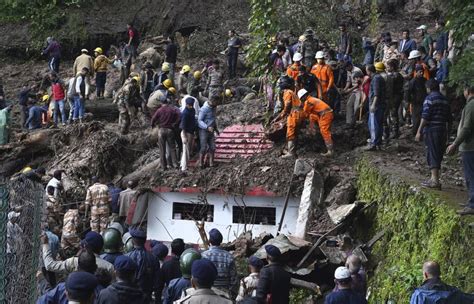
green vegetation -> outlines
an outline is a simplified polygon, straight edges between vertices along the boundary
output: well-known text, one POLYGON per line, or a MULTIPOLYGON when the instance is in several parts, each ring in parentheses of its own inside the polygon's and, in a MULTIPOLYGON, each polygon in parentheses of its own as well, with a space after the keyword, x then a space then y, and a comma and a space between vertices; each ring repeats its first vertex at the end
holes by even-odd
POLYGON ((372 291, 370 303, 385 303, 388 299, 393 300, 397 303, 407 303, 414 288, 422 283, 422 276, 421 269, 423 262, 429 259, 437 261, 442 265, 442 277, 449 285, 454 285, 464 291, 473 292, 474 288, 472 234, 469 230, 467 220, 460 218, 451 207, 432 194, 410 188, 404 181, 393 176, 386 176, 365 159, 359 162, 357 170, 359 175, 358 182, 359 199, 366 201, 378 201, 377 210, 374 214, 374 232, 386 229, 385 236, 374 247, 373 252, 375 261, 378 265, 373 277, 369 278, 369 285, 372 291))
MULTIPOLYGON (((33 46, 39 48, 44 43, 44 39, 48 36, 59 36, 60 32, 59 29, 64 25, 69 25, 78 26, 78 17, 74 14, 66 14, 65 9, 69 8, 78 7, 89 4, 90 0, 65 0, 61 1, 57 0, 0 0, 0 19, 3 22, 28 22, 33 46)), ((73 39, 81 39, 83 30, 74 26, 73 36, 78 36, 73 39)))
POLYGON ((453 36, 457 53, 456 57, 449 75, 449 81, 451 86, 461 86, 457 88, 462 90, 462 86, 468 84, 472 86, 474 85, 474 65, 472 64, 474 60, 474 41, 469 41, 470 36, 474 33, 474 18, 471 17, 474 15, 474 6, 470 0, 453 0, 446 3, 450 5, 447 7, 448 13, 447 20, 449 20, 448 29, 454 31, 453 36))
POLYGON ((249 20, 249 31, 253 39, 252 43, 249 47, 247 53, 247 59, 251 66, 252 75, 259 76, 264 73, 268 66, 268 54, 270 53, 271 49, 268 39, 275 36, 278 30, 278 26, 276 10, 274 1, 270 0, 250 0, 251 12, 249 20))

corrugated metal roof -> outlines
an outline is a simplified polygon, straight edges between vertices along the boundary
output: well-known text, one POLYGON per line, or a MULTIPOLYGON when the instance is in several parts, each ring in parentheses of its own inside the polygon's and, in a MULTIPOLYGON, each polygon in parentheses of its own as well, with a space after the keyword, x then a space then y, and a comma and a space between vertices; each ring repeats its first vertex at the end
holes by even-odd
POLYGON ((246 158, 259 153, 265 152, 273 147, 273 142, 265 138, 264 129, 261 124, 256 124, 252 125, 233 125, 224 129, 216 139, 216 145, 215 160, 219 162, 229 162, 233 159, 239 157, 246 158))

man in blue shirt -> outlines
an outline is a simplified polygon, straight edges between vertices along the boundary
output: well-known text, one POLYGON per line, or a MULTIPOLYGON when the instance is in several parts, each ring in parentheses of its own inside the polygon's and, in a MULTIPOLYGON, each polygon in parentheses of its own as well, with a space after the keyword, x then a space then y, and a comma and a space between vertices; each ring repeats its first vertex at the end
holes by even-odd
POLYGON ((431 171, 431 179, 422 183, 422 187, 441 189, 441 186, 439 182, 439 173, 446 146, 448 126, 452 119, 449 103, 445 97, 439 91, 439 84, 435 79, 429 79, 426 83, 428 94, 423 104, 422 117, 415 140, 420 141, 424 135, 427 152, 427 161, 431 171))
POLYGON ((370 109, 369 118, 370 144, 367 150, 370 151, 375 151, 382 145, 383 122, 386 105, 385 94, 385 81, 381 74, 385 69, 383 62, 378 62, 374 65, 368 65, 366 69, 368 75, 371 79, 369 94, 369 111, 370 109))
POLYGON ((448 45, 448 32, 445 31, 445 24, 444 20, 438 19, 436 22, 435 27, 438 34, 438 36, 436 40, 435 50, 439 52, 443 58, 447 55, 448 45))
POLYGON ((205 156, 207 153, 209 156, 209 167, 214 167, 214 153, 216 148, 215 145, 215 133, 219 134, 217 129, 216 114, 216 108, 220 97, 212 95, 209 101, 208 100, 200 110, 198 118, 198 122, 200 142, 200 159, 199 163, 201 168, 205 167, 204 166, 204 162, 205 156))
POLYGON ((30 130, 40 129, 42 126, 42 115, 46 113, 46 110, 42 107, 38 106, 33 100, 29 100, 28 102, 29 108, 28 113, 28 117, 25 123, 25 127, 26 127, 30 130))
POLYGON ((335 282, 337 286, 337 290, 332 292, 326 296, 324 304, 366 304, 367 302, 363 295, 360 294, 351 289, 351 274, 348 268, 340 266, 336 269, 335 274, 335 282))
POLYGON ((474 295, 470 294, 465 294, 458 289, 444 283, 440 278, 441 273, 439 264, 432 261, 428 261, 423 264, 423 276, 425 280, 421 286, 414 291, 411 297, 410 304, 426 304, 445 303, 468 304, 473 303, 474 299, 474 295))
POLYGON ((402 32, 402 38, 399 42, 399 52, 401 53, 407 51, 411 52, 412 51, 417 49, 416 42, 412 39, 410 38, 410 34, 408 29, 404 29, 402 32))
POLYGON ((213 286, 222 290, 228 293, 232 287, 236 285, 237 281, 237 276, 235 262, 233 256, 227 251, 219 247, 222 242, 223 237, 219 230, 214 228, 209 231, 209 241, 211 245, 209 250, 203 252, 202 257, 209 260, 213 262, 217 269, 218 274, 213 286))

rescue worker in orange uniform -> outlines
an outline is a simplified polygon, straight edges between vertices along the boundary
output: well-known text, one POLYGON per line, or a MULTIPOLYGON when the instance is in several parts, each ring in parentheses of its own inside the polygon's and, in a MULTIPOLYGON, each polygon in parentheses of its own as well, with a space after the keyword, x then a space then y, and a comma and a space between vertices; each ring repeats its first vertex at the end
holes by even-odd
POLYGON ((277 121, 286 117, 287 121, 287 132, 286 136, 287 142, 288 147, 286 153, 281 157, 285 158, 294 157, 296 156, 295 143, 299 126, 304 120, 306 116, 303 110, 303 104, 300 100, 295 93, 295 84, 293 79, 287 76, 283 76, 279 83, 280 89, 283 93, 284 110, 280 114, 274 121, 277 121))
POLYGON ((332 156, 333 152, 333 142, 330 129, 334 118, 333 111, 325 102, 317 98, 311 96, 307 90, 303 89, 298 91, 298 97, 304 105, 304 111, 306 116, 309 117, 310 123, 310 128, 314 131, 314 123, 319 125, 320 132, 327 148, 327 152, 322 154, 324 156, 332 156))
POLYGON ((297 52, 293 55, 293 61, 294 63, 287 68, 287 75, 293 79, 296 82, 299 75, 299 71, 301 66, 302 66, 301 61, 303 58, 302 54, 297 52))
POLYGON ((334 77, 332 69, 329 65, 325 63, 324 51, 318 51, 315 56, 317 63, 311 68, 311 73, 317 77, 321 85, 318 89, 318 97, 324 101, 328 101, 327 94, 328 90, 334 86, 334 77))

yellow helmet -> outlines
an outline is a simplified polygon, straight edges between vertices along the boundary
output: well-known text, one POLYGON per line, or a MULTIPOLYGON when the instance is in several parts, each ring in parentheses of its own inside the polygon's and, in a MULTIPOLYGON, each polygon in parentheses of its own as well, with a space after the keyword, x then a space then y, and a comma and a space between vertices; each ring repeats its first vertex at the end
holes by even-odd
POLYGON ((182 67, 181 74, 187 73, 191 71, 191 67, 189 65, 185 65, 182 67))
POLYGON ((162 64, 162 66, 161 70, 164 72, 166 72, 170 71, 170 67, 169 63, 165 62, 162 64))
POLYGON ((98 47, 94 49, 94 52, 96 52, 100 54, 104 53, 103 52, 103 49, 99 47, 98 47))
POLYGON ((45 102, 49 100, 50 98, 50 96, 46 94, 47 95, 43 95, 42 97, 42 101, 45 102))
POLYGON ((199 71, 195 71, 193 75, 194 78, 197 79, 201 79, 202 75, 203 74, 199 71))
POLYGON ((176 94, 176 89, 174 87, 170 87, 169 89, 168 87, 168 92, 172 94, 176 94))
POLYGON ((172 81, 169 79, 167 79, 163 81, 163 85, 168 89, 172 87, 172 81))
POLYGON ((376 62, 374 65, 377 72, 381 72, 385 70, 385 66, 383 62, 376 62))
POLYGON ((140 83, 140 77, 139 76, 135 76, 131 78, 136 81, 138 83, 140 83))
POLYGON ((21 173, 27 173, 33 170, 32 169, 32 168, 28 166, 26 167, 23 169, 22 169, 21 173))
POLYGON ((305 35, 301 35, 301 37, 300 35, 298 41, 300 42, 304 42, 306 40, 306 36, 305 35))
POLYGON ((226 89, 225 92, 225 96, 228 97, 232 97, 233 95, 231 90, 230 89, 226 89))

